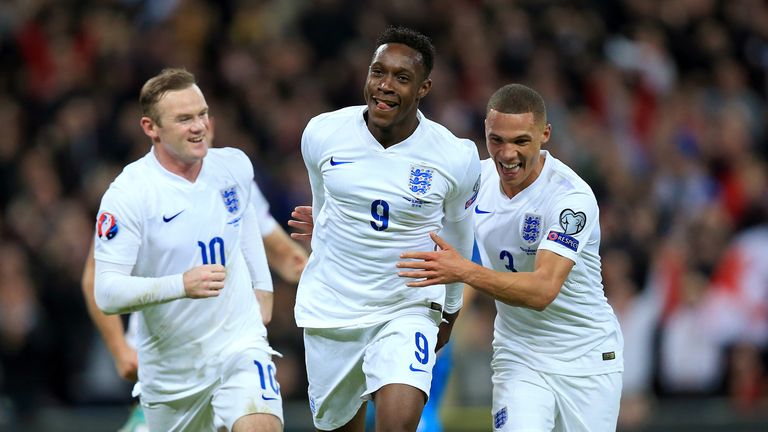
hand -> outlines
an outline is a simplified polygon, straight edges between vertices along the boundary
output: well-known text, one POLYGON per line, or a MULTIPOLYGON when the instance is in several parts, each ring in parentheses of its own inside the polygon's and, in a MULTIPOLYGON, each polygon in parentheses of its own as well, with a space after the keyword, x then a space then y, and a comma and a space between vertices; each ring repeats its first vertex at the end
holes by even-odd
POLYGON ((405 283, 410 287, 425 287, 440 284, 445 284, 463 281, 464 270, 466 265, 471 265, 471 262, 465 259, 448 243, 435 233, 431 231, 430 236, 440 250, 428 252, 405 252, 400 255, 400 259, 412 259, 421 261, 402 261, 397 263, 397 268, 416 269, 398 272, 398 276, 424 280, 405 283))
POLYGON ((207 264, 194 267, 183 274, 184 289, 188 298, 202 298, 215 297, 219 295, 220 291, 224 286, 224 282, 226 275, 226 271, 225 267, 219 264, 207 264))
POLYGON ((312 206, 297 206, 291 214, 292 219, 287 222, 289 226, 297 230, 297 232, 291 233, 291 238, 298 240, 304 240, 308 241, 311 240, 313 229, 314 228, 312 206))
POLYGON ((307 256, 302 253, 296 252, 289 257, 278 270, 278 272, 285 281, 291 283, 298 283, 304 268, 307 262, 307 256))
POLYGON ((459 310, 454 313, 450 314, 444 313, 443 315, 444 321, 439 326, 439 328, 436 346, 436 352, 438 351, 449 342, 452 331, 453 326, 459 315, 459 310))
POLYGON ((138 361, 137 352, 131 347, 127 345, 118 353, 114 357, 115 368, 118 374, 123 379, 134 382, 138 380, 138 361))

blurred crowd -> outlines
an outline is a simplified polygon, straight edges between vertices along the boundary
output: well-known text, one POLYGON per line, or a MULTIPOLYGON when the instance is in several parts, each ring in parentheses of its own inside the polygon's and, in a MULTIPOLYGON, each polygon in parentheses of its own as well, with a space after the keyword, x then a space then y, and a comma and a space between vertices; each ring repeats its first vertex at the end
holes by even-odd
MULTIPOLYGON (((30 0, 0 2, 0 365, 0 406, 6 415, 33 416, 39 406, 116 402, 87 389, 99 337, 88 319, 79 283, 101 195, 123 166, 146 153, 150 144, 139 128, 138 90, 145 80, 166 66, 183 66, 197 75, 215 121, 215 145, 242 148, 252 159, 257 178, 277 220, 285 224, 294 205, 310 203, 309 185, 299 149, 302 130, 312 115, 362 102, 362 87, 376 36, 389 24, 409 25, 431 36, 437 49, 432 91, 420 109, 458 135, 474 139, 484 158, 483 120, 488 96, 503 83, 522 82, 538 90, 547 102, 553 133, 548 149, 578 172, 595 190, 601 209, 603 273, 606 293, 621 322, 626 344, 622 424, 642 424, 654 399, 721 396, 747 412, 765 407, 768 396, 768 4, 762 0, 257 0, 30 0)), ((301 335, 292 318, 295 287, 276 279, 275 314, 269 327, 271 343, 285 355, 278 365, 284 399, 306 399, 301 335)), ((487 331, 494 314, 489 299, 479 297, 459 324, 468 332, 487 331)), ((480 347, 468 344, 455 348, 459 354, 480 347)), ((128 401, 128 390, 120 388, 121 401, 128 401)))

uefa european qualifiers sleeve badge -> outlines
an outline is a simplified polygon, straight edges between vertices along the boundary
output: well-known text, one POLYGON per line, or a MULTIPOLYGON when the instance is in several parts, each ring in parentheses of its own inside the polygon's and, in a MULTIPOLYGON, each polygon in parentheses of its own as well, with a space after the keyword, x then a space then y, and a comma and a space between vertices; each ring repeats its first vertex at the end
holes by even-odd
POLYGON ((564 246, 569 249, 575 252, 578 250, 579 242, 573 235, 577 234, 583 230, 586 225, 587 218, 584 212, 575 212, 571 209, 566 209, 561 212, 559 219, 559 223, 564 232, 559 232, 553 230, 549 232, 547 239, 564 246))
POLYGON ((118 227, 117 220, 114 215, 108 212, 103 212, 98 216, 97 223, 97 233, 99 238, 105 240, 110 240, 116 236, 118 232, 118 227))

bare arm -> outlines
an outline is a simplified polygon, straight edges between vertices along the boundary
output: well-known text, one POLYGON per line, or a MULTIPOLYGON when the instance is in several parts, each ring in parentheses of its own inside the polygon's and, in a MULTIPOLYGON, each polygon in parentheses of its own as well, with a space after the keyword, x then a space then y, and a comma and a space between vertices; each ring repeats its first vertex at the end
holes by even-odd
POLYGON ((398 268, 409 269, 398 273, 403 277, 408 277, 422 280, 406 283, 412 287, 421 287, 461 281, 481 291, 506 304, 528 308, 541 311, 554 301, 574 264, 571 260, 547 250, 538 250, 536 257, 534 272, 499 272, 478 265, 462 257, 446 242, 432 232, 432 239, 440 246, 441 250, 433 252, 408 252, 401 254, 401 259, 409 259, 418 261, 402 261, 397 264, 398 268))
POLYGON ((263 237, 264 244, 268 261, 271 266, 275 269, 282 279, 290 283, 297 283, 306 264, 307 260, 307 252, 301 245, 291 239, 282 227, 278 226, 269 234, 263 237))
POLYGON ((260 310, 262 317, 262 321, 265 326, 271 321, 273 310, 273 292, 255 289, 254 292, 256 297, 259 304, 260 310))
POLYGON ((137 354, 134 348, 127 343, 124 333, 124 328, 121 318, 115 315, 109 316, 101 312, 96 304, 94 297, 94 284, 95 262, 93 255, 93 242, 86 260, 81 281, 81 286, 89 315, 113 358, 117 372, 124 379, 133 381, 137 380, 138 363, 137 354))

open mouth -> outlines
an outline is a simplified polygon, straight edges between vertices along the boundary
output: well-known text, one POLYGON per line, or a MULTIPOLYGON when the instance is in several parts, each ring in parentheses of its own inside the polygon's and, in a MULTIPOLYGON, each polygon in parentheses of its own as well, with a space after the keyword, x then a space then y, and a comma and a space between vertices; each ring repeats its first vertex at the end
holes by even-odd
POLYGON ((498 162, 502 169, 502 172, 506 174, 514 174, 518 172, 521 168, 523 163, 519 162, 509 164, 502 162, 498 162))
POLYGON ((189 139, 190 142, 197 143, 201 143, 204 141, 205 137, 203 136, 199 136, 197 137, 193 137, 189 139))
POLYGON ((374 97, 372 99, 377 109, 384 111, 389 111, 394 109, 399 105, 397 102, 380 99, 374 97))

